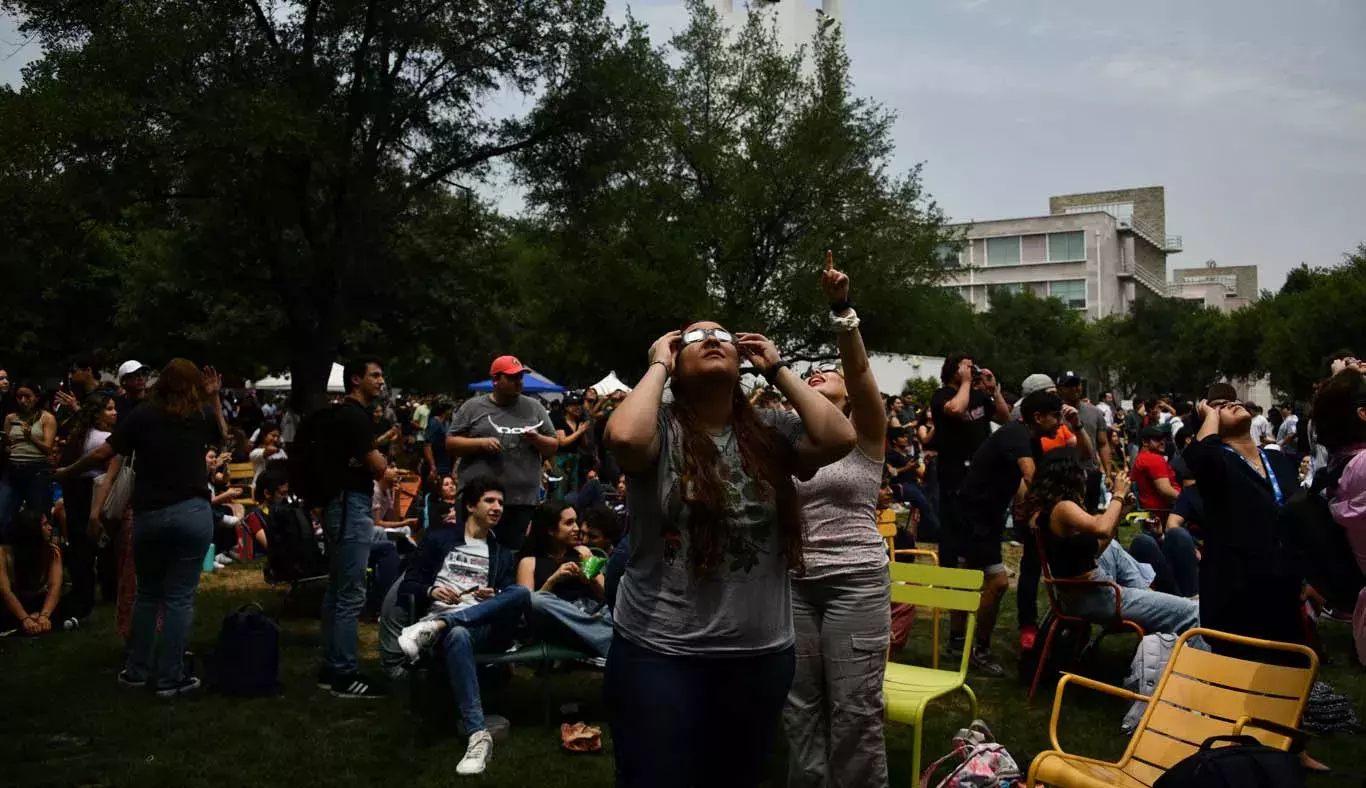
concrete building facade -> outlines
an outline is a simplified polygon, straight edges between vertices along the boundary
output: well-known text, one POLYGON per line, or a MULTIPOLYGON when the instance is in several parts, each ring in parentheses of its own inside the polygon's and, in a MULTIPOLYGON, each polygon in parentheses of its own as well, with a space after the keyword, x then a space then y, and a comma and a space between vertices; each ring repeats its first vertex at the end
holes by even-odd
POLYGON ((979 310, 989 310, 992 292, 1028 290, 1041 297, 1057 297, 1092 320, 1115 314, 1126 314, 1137 299, 1172 295, 1167 280, 1167 257, 1182 250, 1181 237, 1166 235, 1164 187, 1160 186, 1056 196, 1050 198, 1050 213, 1045 216, 972 222, 955 225, 964 231, 965 241, 958 247, 941 249, 941 259, 951 271, 945 284, 979 310))
POLYGON ((1201 302, 1208 307, 1230 312, 1248 305, 1258 300, 1260 292, 1258 288, 1258 270, 1256 266, 1220 266, 1211 259, 1202 268, 1177 269, 1173 270, 1172 297, 1201 302))

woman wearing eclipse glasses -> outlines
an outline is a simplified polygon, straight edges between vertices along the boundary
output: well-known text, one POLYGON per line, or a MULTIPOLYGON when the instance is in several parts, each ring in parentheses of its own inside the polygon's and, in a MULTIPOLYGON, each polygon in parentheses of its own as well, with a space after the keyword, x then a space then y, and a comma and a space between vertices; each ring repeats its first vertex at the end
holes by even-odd
POLYGON ((616 757, 617 787, 758 786, 794 671, 794 638, 789 571, 802 569, 802 523, 793 477, 810 479, 820 467, 844 458, 855 445, 855 429, 831 402, 793 373, 769 339, 754 333, 733 334, 714 322, 702 321, 659 338, 650 349, 650 366, 638 385, 619 406, 606 427, 605 442, 628 477, 627 499, 633 522, 629 557, 614 611, 616 630, 608 658, 606 685, 616 757), (740 387, 741 361, 746 360, 792 403, 796 412, 754 410, 740 387), (672 402, 662 403, 666 384, 672 390, 672 402))
POLYGON ((819 470, 814 477, 798 484, 804 527, 805 574, 792 576, 793 615, 798 654, 794 679, 784 712, 789 755, 788 786, 887 786, 888 780, 883 724, 883 680, 890 633, 890 584, 887 548, 877 529, 876 512, 883 470, 887 416, 858 328, 859 320, 849 304, 849 279, 828 260, 820 285, 830 304, 830 323, 836 335, 842 366, 822 365, 807 374, 806 384, 843 412, 857 433, 857 444, 842 459, 819 470))

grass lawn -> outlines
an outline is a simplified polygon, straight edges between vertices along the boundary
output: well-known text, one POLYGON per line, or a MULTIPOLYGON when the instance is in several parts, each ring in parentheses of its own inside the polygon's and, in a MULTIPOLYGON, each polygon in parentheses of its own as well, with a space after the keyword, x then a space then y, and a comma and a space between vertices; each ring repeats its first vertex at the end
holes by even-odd
MULTIPOLYGON (((443 720, 440 731, 410 711, 406 687, 382 702, 336 700, 313 684, 318 623, 306 613, 316 609, 311 598, 282 616, 282 691, 273 698, 240 700, 202 694, 168 702, 118 687, 114 681, 123 653, 109 607, 100 607, 83 631, 38 639, 0 638, 0 695, 5 706, 0 728, 0 757, 6 786, 331 786, 450 786, 464 744, 443 720)), ((468 782, 488 786, 595 786, 612 784, 610 739, 601 755, 571 755, 560 750, 558 730, 543 726, 540 681, 527 671, 486 704, 487 711, 511 718, 511 738, 497 745, 489 772, 468 782)), ((981 702, 981 715, 1024 767, 1038 750, 1045 749, 1052 693, 1043 691, 1033 707, 1025 705, 1026 688, 1012 676, 1000 679, 970 678, 981 702)), ((211 650, 223 615, 242 603, 259 602, 273 615, 281 611, 282 591, 263 585, 259 568, 235 566, 203 579, 191 647, 200 656, 211 650)), ((1126 704, 1082 690, 1070 690, 1059 734, 1070 751, 1114 758, 1127 742, 1118 729, 1126 704)), ((1333 657, 1321 676, 1366 709, 1366 672, 1348 664, 1349 626, 1326 623, 1321 629, 1333 657)), ((606 727, 598 673, 579 671, 549 677, 555 702, 578 701, 585 721, 606 727)), ((925 738, 926 763, 948 750, 953 732, 967 722, 967 703, 955 697, 931 708, 925 738)), ((1314 741, 1311 752, 1340 770, 1366 771, 1366 748, 1361 737, 1337 735, 1314 741)), ((1123 678, 1133 646, 1132 636, 1111 638, 1088 672, 1115 684, 1123 678)), ((887 739, 893 785, 912 786, 910 729, 890 724, 887 739)), ((1016 658, 1014 596, 1007 598, 997 632, 998 654, 1012 671, 1016 658)), ((929 664, 928 618, 922 616, 900 661, 929 664)), ((363 659, 377 659, 375 625, 362 625, 363 659)), ((782 745, 773 752, 774 785, 782 785, 782 745)), ((1323 778, 1313 785, 1343 784, 1323 778)))

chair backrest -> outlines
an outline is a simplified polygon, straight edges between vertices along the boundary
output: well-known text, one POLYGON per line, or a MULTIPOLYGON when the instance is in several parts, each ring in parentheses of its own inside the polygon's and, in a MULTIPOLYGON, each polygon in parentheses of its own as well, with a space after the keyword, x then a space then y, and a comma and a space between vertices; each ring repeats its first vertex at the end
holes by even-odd
POLYGON ((980 570, 949 568, 911 563, 891 563, 891 601, 928 607, 975 613, 979 606, 984 575, 980 570))
POLYGON ((254 466, 249 462, 244 463, 230 463, 228 466, 229 481, 235 485, 239 482, 243 482, 250 483, 254 476, 254 466))
POLYGON ((877 527, 879 535, 886 542, 889 556, 889 558, 893 558, 894 542, 896 531, 896 512, 889 508, 885 509, 879 509, 877 512, 877 527))
MULTIPOLYGON (((1204 740, 1212 736, 1230 734, 1238 720, 1249 717, 1295 728, 1317 676, 1318 660, 1313 650, 1301 645, 1258 640, 1205 629, 1191 629, 1179 639, 1146 712, 1123 758, 1125 773, 1150 786, 1167 769, 1196 751, 1204 740), (1271 665, 1213 653, 1188 646, 1188 641, 1199 635, 1206 641, 1219 640, 1289 655, 1304 666, 1271 665)), ((1288 737, 1249 725, 1244 732, 1277 749, 1287 749, 1290 743, 1288 737)))

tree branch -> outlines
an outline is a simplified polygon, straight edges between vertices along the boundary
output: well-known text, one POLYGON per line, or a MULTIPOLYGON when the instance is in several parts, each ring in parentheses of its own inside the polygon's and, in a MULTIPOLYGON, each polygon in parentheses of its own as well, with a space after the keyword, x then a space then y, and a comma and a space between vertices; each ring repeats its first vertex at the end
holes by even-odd
POLYGON ((306 63, 311 66, 316 44, 316 35, 317 19, 321 0, 310 0, 305 15, 303 27, 303 55, 306 63))
POLYGON ((248 5, 250 6, 258 26, 266 37, 272 47, 277 53, 281 50, 278 38, 274 29, 258 0, 247 0, 248 5))
POLYGON ((544 140, 550 136, 550 132, 537 132, 526 138, 518 141, 501 145, 486 146, 468 155, 437 169, 415 182, 406 189, 400 201, 400 205, 405 207, 412 198, 458 171, 476 166, 492 159, 523 150, 544 140))

